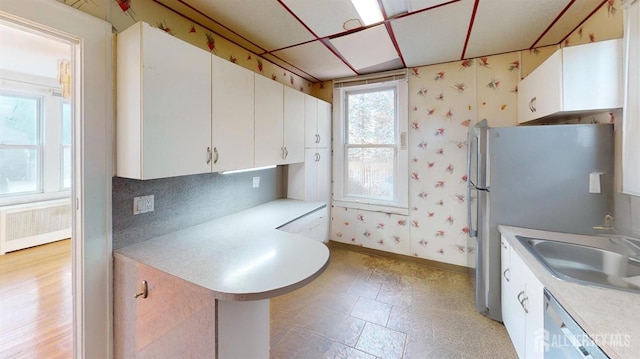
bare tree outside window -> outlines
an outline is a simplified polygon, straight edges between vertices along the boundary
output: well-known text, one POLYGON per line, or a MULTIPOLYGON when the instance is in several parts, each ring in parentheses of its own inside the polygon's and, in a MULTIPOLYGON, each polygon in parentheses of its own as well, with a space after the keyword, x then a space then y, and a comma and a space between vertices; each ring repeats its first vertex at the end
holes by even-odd
POLYGON ((372 90, 347 92, 346 131, 345 155, 346 159, 345 194, 349 196, 386 200, 395 200, 397 193, 395 174, 396 170, 397 139, 396 110, 397 96, 395 87, 389 88, 380 88, 372 90))

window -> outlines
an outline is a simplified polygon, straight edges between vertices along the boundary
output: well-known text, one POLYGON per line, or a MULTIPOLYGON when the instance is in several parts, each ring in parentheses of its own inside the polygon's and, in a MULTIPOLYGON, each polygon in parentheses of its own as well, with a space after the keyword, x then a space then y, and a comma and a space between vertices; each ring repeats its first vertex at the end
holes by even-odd
POLYGON ((41 200, 67 196, 71 186, 71 153, 72 111, 70 102, 60 97, 58 91, 45 86, 15 82, 10 80, 4 80, 3 87, 0 91, 0 205, 18 203, 28 200, 41 200))
POLYGON ((40 191, 42 186, 40 173, 42 153, 41 140, 41 98, 3 92, 0 96, 0 196, 4 195, 26 193, 35 193, 40 191))
POLYGON ((68 190, 71 186, 71 145, 72 119, 71 116, 71 105, 69 101, 64 101, 61 105, 62 122, 61 131, 61 146, 60 144, 61 151, 60 155, 61 159, 61 177, 60 181, 62 189, 68 190))
POLYGON ((408 171, 407 164, 407 80, 403 78, 363 84, 336 83, 334 91, 334 175, 334 202, 340 206, 407 214, 408 171))

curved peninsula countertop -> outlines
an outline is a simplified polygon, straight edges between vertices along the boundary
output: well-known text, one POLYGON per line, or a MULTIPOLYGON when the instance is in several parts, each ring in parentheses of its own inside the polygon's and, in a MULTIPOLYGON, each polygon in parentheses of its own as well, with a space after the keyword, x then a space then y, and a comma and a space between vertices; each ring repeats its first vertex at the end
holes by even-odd
POLYGON ((326 203, 316 202, 307 202, 289 199, 279 199, 230 215, 155 238, 117 250, 113 255, 126 257, 202 287, 208 289, 215 298, 227 301, 247 301, 267 299, 298 289, 319 276, 328 265, 329 251, 325 244, 302 236, 277 230, 281 226, 324 207, 326 203))
POLYGON ((325 203, 280 199, 198 225, 184 229, 117 250, 114 254, 114 336, 115 358, 149 357, 166 358, 182 357, 227 359, 244 358, 269 358, 270 298, 296 290, 318 277, 328 267, 329 249, 321 241, 276 229, 312 212, 313 225, 328 225, 325 203))

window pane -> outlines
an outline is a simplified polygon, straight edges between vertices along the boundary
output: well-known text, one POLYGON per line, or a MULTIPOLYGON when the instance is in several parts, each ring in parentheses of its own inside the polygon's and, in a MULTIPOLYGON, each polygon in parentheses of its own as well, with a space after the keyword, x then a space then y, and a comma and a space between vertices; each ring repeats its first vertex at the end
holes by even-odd
POLYGON ((62 167, 62 188, 67 189, 71 187, 71 146, 63 146, 62 167))
POLYGON ((347 154, 348 158, 347 169, 348 174, 347 178, 346 189, 347 195, 352 196, 374 198, 384 200, 393 200, 395 193, 394 187, 395 149, 391 148, 347 148, 347 154))
POLYGON ((37 149, 0 149, 0 195, 7 194, 11 194, 27 192, 35 192, 39 190, 37 149))
POLYGON ((62 145, 71 145, 71 134, 72 130, 71 119, 71 107, 69 102, 63 102, 62 105, 62 145))
POLYGON ((36 145, 38 140, 38 100, 34 98, 28 98, 5 95, 0 95, 0 144, 36 145))
POLYGON ((352 144, 395 144, 395 89, 386 89, 381 91, 362 93, 348 93, 348 111, 347 115, 348 119, 347 125, 348 131, 347 143, 352 144))

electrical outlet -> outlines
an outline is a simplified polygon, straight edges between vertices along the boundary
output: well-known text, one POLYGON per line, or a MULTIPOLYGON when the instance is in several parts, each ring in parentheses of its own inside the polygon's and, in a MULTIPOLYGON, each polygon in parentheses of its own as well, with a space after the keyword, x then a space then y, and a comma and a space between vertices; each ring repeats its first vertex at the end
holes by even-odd
POLYGON ((154 195, 149 195, 144 197, 144 203, 145 213, 148 212, 153 212, 154 210, 154 195))
POLYGON ((253 177, 253 188, 259 188, 260 181, 260 177, 253 177))
POLYGON ((133 206, 133 214, 136 215, 154 211, 154 195, 149 195, 147 196, 134 197, 133 206))

